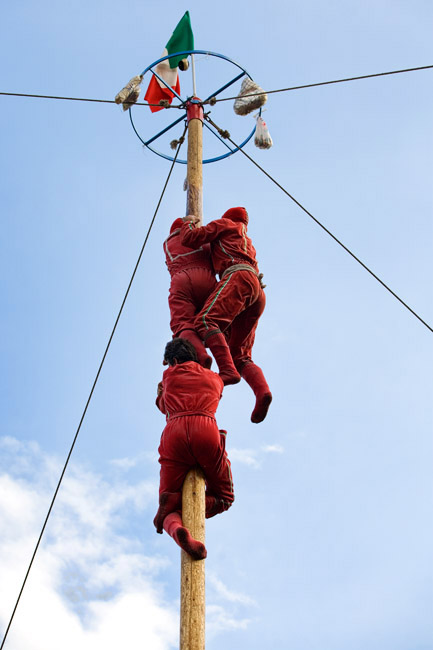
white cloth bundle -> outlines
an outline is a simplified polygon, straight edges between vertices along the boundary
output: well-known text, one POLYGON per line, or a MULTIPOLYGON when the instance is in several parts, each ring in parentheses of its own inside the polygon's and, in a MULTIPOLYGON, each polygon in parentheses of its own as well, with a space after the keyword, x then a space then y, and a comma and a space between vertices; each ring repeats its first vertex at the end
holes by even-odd
POLYGON ((267 100, 267 95, 259 85, 249 78, 245 77, 242 83, 240 91, 234 103, 233 107, 236 114, 241 115, 246 115, 259 108, 265 104, 267 100), (247 95, 251 95, 255 94, 254 96, 244 96, 247 95), (254 93, 264 93, 262 94, 257 94, 254 93))
POLYGON ((141 90, 140 85, 143 79, 143 75, 138 75, 133 77, 123 89, 116 95, 115 100, 116 104, 123 104, 123 110, 125 111, 137 101, 141 90))
POLYGON ((272 139, 269 133, 268 127, 262 118, 259 115, 257 118, 256 130, 255 132, 254 143, 258 148, 263 149, 268 149, 272 147, 273 143, 272 139))

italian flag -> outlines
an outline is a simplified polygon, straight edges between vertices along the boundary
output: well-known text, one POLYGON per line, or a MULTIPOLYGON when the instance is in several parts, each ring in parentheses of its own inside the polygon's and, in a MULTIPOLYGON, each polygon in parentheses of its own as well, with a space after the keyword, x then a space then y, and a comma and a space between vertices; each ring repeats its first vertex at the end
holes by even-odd
MULTIPOLYGON (((194 38, 191 26, 189 11, 186 11, 184 15, 176 27, 161 56, 166 56, 178 52, 194 49, 194 38)), ((158 64, 155 69, 156 73, 172 88, 180 95, 180 86, 178 76, 178 64, 185 56, 178 56, 164 61, 158 64)), ((144 98, 150 104, 158 104, 160 100, 165 99, 171 103, 175 95, 153 74, 144 98)), ((155 112, 161 110, 163 106, 150 106, 150 111, 155 112)))

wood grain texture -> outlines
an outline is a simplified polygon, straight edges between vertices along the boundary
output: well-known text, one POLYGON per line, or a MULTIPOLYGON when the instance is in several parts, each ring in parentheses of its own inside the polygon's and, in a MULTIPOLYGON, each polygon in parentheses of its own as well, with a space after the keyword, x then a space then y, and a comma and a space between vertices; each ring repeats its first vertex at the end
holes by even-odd
MULTIPOLYGON (((182 550, 181 555, 181 601, 180 624, 180 650, 204 650, 205 646, 205 560, 194 560, 182 550)), ((190 470, 184 482, 182 497, 182 517, 183 523, 190 531, 193 537, 205 544, 205 483, 202 471, 198 468, 190 470)))
POLYGON ((203 215, 203 193, 202 189, 203 185, 202 168, 202 149, 203 125, 201 119, 190 119, 188 127, 187 182, 187 214, 192 214, 199 217, 201 226, 203 215))

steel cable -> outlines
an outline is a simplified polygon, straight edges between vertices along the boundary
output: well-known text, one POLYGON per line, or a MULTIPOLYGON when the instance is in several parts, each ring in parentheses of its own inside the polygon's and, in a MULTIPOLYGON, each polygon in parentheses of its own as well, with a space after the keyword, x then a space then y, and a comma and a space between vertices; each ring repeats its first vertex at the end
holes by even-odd
MULTIPOLYGON (((429 69, 433 68, 433 64, 432 65, 424 66, 385 72, 340 79, 314 83, 285 88, 242 95, 242 98, 251 97, 269 94, 278 93, 302 89, 328 85, 353 81, 372 78, 423 70, 429 69)), ((206 104, 210 103, 214 104, 219 102, 233 100, 237 99, 237 95, 236 97, 230 97, 217 99, 212 97, 213 101, 209 100, 203 103, 206 104)))
MULTIPOLYGON (((433 333, 433 328, 424 320, 405 302, 383 281, 361 260, 310 212, 274 178, 265 170, 250 156, 231 139, 231 137, 226 138, 236 147, 260 170, 278 187, 300 208, 336 242, 348 253, 371 275, 425 326, 433 333)), ((221 130, 209 117, 208 115, 204 115, 206 120, 219 131, 221 130)))
POLYGON ((120 308, 96 375, 70 449, 58 482, 45 519, 25 576, 17 599, 6 629, 0 648, 2 650, 6 640, 16 611, 20 600, 46 527, 65 473, 87 411, 99 377, 126 301, 133 282, 157 214, 179 153, 187 128, 186 126, 181 141, 178 146, 166 180, 156 208, 139 255, 120 308))

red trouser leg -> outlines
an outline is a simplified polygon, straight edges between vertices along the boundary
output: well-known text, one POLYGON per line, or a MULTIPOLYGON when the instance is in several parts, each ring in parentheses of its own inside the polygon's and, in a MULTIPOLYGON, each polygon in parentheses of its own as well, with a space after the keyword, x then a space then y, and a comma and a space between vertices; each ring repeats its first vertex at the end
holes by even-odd
POLYGON ((160 474, 160 499, 164 493, 177 493, 179 497, 170 498, 170 508, 178 505, 182 488, 186 475, 191 468, 198 465, 202 468, 205 476, 207 493, 209 497, 206 504, 208 517, 228 509, 234 500, 234 495, 231 465, 225 450, 225 431, 219 431, 215 419, 205 416, 195 415, 176 418, 169 420, 162 435, 159 449, 161 469, 160 474))
POLYGON ((179 337, 183 338, 189 341, 194 347, 196 351, 197 355, 198 362, 205 368, 210 369, 212 364, 212 359, 206 352, 203 342, 198 335, 193 329, 187 329, 179 332, 179 337))
POLYGON ((251 415, 251 421, 254 423, 261 423, 265 418, 272 400, 272 394, 260 367, 259 367, 251 361, 244 364, 241 371, 242 376, 253 390, 256 397, 256 402, 255 407, 251 415))
MULTIPOLYGON (((223 430, 218 430, 215 422, 215 426, 210 435, 204 438, 200 435, 199 430, 193 431, 191 438, 191 445, 193 452, 205 474, 207 495, 214 497, 219 501, 224 502, 221 504, 211 504, 211 500, 207 498, 206 509, 206 516, 210 517, 229 508, 232 504, 234 500, 234 492, 233 479, 231 469, 231 464, 225 448, 227 432, 223 430)), ((199 421, 196 425, 200 426, 199 421)))
POLYGON ((214 330, 207 339, 207 345, 211 351, 217 363, 219 371, 219 374, 225 386, 228 385, 239 383, 241 378, 234 365, 226 339, 222 333, 214 330))
POLYGON ((194 322, 197 314, 216 285, 216 279, 209 269, 198 267, 177 272, 172 276, 168 301, 170 310, 170 326, 174 337, 179 336, 188 340, 193 344, 196 350, 199 363, 205 367, 210 368, 212 359, 206 352, 203 342, 194 330, 194 322))
POLYGON ((195 318, 216 286, 216 279, 208 269, 199 267, 200 268, 187 269, 174 273, 171 280, 168 302, 170 310, 170 326, 174 336, 178 336, 181 331, 185 329, 195 329, 195 318))
MULTIPOLYGON (((157 532, 158 533, 162 534, 165 517, 175 511, 182 512, 182 496, 181 492, 161 492, 159 500, 159 507, 153 522, 157 532)), ((210 518, 225 511, 231 506, 231 502, 225 500, 210 494, 211 490, 206 490, 205 501, 205 514, 206 518, 210 518)))
POLYGON ((243 365, 251 360, 252 349, 254 344, 255 335, 259 320, 265 308, 266 300, 263 290, 259 287, 257 299, 234 318, 231 328, 230 336, 228 342, 233 360, 238 371, 242 373, 242 369, 243 365))
POLYGON ((220 374, 225 385, 239 382, 239 377, 233 367, 233 363, 221 332, 225 332, 231 325, 233 321, 255 302, 259 296, 261 291, 258 279, 254 274, 248 271, 237 271, 220 281, 213 292, 208 298, 203 308, 197 316, 195 323, 195 328, 212 352, 220 370, 220 374))
POLYGON ((259 297, 261 290, 258 278, 252 272, 240 270, 233 273, 219 282, 213 292, 209 296, 200 312, 198 314, 195 321, 195 329, 206 343, 207 339, 213 331, 225 332, 235 318, 242 312, 253 304, 259 297))
POLYGON ((237 316, 232 323, 229 344, 230 349, 235 366, 245 380, 253 390, 256 397, 256 404, 251 416, 251 422, 258 423, 263 421, 266 416, 269 406, 272 400, 272 395, 262 371, 257 365, 252 362, 251 356, 257 327, 259 319, 264 310, 266 301, 264 292, 260 289, 259 295, 256 301, 237 316))

